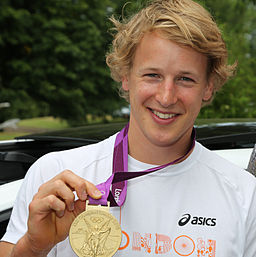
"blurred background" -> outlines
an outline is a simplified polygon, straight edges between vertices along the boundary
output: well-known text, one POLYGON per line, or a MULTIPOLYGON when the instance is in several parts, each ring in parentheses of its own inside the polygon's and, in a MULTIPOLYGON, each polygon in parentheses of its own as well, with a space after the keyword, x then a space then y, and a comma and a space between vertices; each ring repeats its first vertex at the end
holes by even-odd
MULTIPOLYGON (((146 1, 133 0, 126 4, 127 0, 15 0, 0 0, 0 131, 0 140, 14 137, 18 135, 38 131, 78 126, 90 123, 101 122, 110 122, 128 119, 129 113, 129 107, 126 102, 119 97, 116 83, 111 79, 109 71, 105 63, 105 55, 109 48, 112 40, 110 16, 114 14, 117 18, 126 17, 144 5, 146 1)), ((201 110, 200 119, 223 120, 256 120, 256 0, 205 0, 200 2, 210 11, 222 30, 229 50, 230 64, 237 60, 239 64, 236 77, 228 82, 217 96, 211 105, 201 110)))

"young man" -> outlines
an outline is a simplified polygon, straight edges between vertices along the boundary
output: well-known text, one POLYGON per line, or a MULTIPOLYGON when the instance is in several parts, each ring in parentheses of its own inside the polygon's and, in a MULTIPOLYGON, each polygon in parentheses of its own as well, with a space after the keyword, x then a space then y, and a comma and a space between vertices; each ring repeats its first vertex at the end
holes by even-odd
MULTIPOLYGON (((67 151, 47 154, 33 165, 27 175, 14 207, 9 226, 0 246, 1 256, 70 256, 77 256, 71 248, 68 237, 70 227, 76 216, 85 209, 85 201, 88 196, 91 203, 104 198, 98 184, 106 182, 113 172, 128 170, 119 174, 132 174, 131 171, 152 171, 130 180, 127 185, 127 196, 124 183, 118 188, 113 184, 112 192, 114 200, 120 207, 111 207, 110 212, 119 220, 122 230, 122 244, 114 256, 156 256, 160 254, 164 256, 212 256, 252 257, 256 256, 256 201, 255 194, 256 184, 253 176, 214 154, 193 140, 193 125, 202 105, 211 101, 214 94, 224 84, 235 68, 227 65, 227 51, 218 28, 207 11, 192 0, 155 0, 124 24, 114 21, 117 30, 112 51, 106 58, 114 79, 121 82, 123 92, 131 105, 130 124, 120 133, 100 143, 67 151)), ((104 244, 98 244, 101 230, 95 226, 94 238, 84 238, 80 256, 110 256, 104 244), (94 254, 90 253, 89 246, 97 250, 94 254)), ((103 228, 102 233, 108 233, 112 228, 103 228)), ((114 237, 108 240, 115 241, 114 237)))

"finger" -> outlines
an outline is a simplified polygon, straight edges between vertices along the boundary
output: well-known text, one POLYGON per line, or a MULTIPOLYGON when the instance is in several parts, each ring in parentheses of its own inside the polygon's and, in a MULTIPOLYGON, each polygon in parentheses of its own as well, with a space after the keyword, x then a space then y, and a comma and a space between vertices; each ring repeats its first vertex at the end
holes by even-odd
POLYGON ((75 196, 73 192, 67 184, 63 181, 59 179, 58 180, 54 180, 44 184, 40 187, 38 192, 35 196, 35 200, 37 198, 43 198, 49 195, 54 195, 58 197, 59 198, 64 200, 69 211, 73 211, 74 209, 74 204, 75 196))
POLYGON ((95 185, 88 181, 85 181, 87 193, 89 196, 95 199, 100 199, 102 197, 102 193, 99 191, 95 185))
POLYGON ((85 211, 85 205, 86 205, 85 201, 82 201, 79 199, 75 201, 75 208, 73 214, 74 212, 75 216, 77 216, 84 211, 85 211))
POLYGON ((65 209, 65 204, 62 200, 57 197, 53 195, 50 195, 42 199, 35 199, 30 203, 29 208, 29 212, 33 217, 33 214, 39 214, 40 216, 44 216, 49 214, 50 212, 55 211, 57 216, 61 217, 64 215, 65 209))
POLYGON ((68 185, 75 190, 79 198, 80 199, 84 201, 85 200, 86 200, 88 195, 95 199, 97 199, 101 198, 102 195, 95 185, 88 181, 75 174, 72 171, 66 170, 60 174, 60 176, 61 180, 65 182, 68 185))

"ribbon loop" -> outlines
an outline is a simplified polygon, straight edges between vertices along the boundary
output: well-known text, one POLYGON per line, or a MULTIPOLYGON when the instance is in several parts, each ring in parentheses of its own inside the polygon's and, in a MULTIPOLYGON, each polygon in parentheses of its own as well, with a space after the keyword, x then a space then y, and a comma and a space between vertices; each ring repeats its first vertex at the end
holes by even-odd
POLYGON ((193 148, 195 144, 195 131, 194 127, 191 136, 192 142, 188 150, 184 155, 169 163, 149 169, 143 171, 133 172, 128 172, 128 136, 129 122, 117 135, 116 137, 113 156, 113 167, 112 174, 107 181, 100 184, 96 186, 102 193, 102 198, 97 200, 89 197, 89 203, 97 205, 107 205, 107 201, 109 201, 111 206, 121 206, 124 204, 127 192, 127 180, 148 174, 164 168, 170 165, 176 164, 187 156, 193 148), (112 190, 110 190, 112 184, 112 190))

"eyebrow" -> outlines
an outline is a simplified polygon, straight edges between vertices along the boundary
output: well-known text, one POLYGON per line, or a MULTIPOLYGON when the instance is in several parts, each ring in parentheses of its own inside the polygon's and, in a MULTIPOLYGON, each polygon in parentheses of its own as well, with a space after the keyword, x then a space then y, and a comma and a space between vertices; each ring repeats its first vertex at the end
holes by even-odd
POLYGON ((179 72, 179 74, 186 75, 188 75, 197 76, 198 74, 192 71, 183 71, 179 72))
POLYGON ((144 67, 146 68, 141 68, 138 70, 138 74, 139 72, 140 74, 146 72, 158 72, 162 70, 158 68, 148 67, 144 67))
MULTIPOLYGON (((140 68, 138 71, 139 74, 141 74, 145 72, 159 72, 160 70, 160 73, 162 69, 158 68, 150 67, 146 67, 144 68, 140 68)), ((186 70, 181 70, 177 73, 181 75, 188 75, 197 76, 200 75, 195 72, 186 70)))

